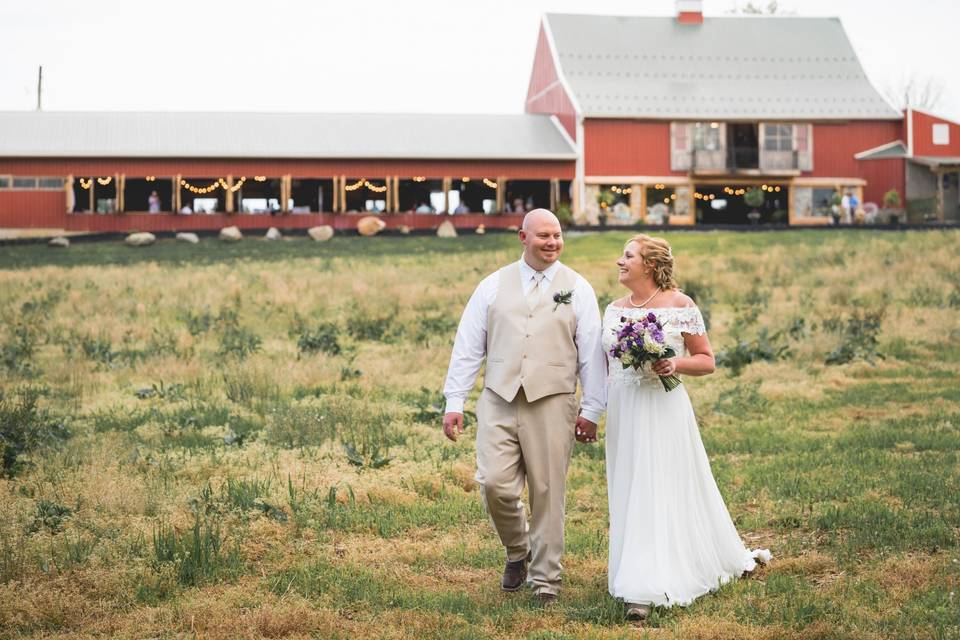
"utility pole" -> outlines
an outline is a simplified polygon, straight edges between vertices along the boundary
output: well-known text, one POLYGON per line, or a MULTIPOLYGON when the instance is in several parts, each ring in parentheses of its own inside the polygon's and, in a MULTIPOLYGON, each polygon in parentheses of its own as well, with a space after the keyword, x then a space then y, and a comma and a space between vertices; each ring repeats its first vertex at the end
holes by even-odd
POLYGON ((38 76, 37 97, 37 112, 42 110, 41 98, 42 88, 42 64, 39 68, 38 76))

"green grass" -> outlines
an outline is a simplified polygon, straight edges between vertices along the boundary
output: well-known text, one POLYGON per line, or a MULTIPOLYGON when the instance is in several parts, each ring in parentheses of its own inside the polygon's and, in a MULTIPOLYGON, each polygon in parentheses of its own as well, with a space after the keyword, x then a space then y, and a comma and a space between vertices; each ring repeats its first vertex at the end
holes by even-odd
MULTIPOLYGON (((0 637, 232 637, 564 638, 835 638, 959 638, 960 620, 960 337, 953 300, 960 300, 958 232, 794 231, 779 233, 671 233, 679 280, 709 314, 712 347, 731 357, 713 376, 686 380, 715 476, 737 527, 750 546, 771 548, 776 560, 752 578, 733 581, 687 608, 657 609, 642 631, 625 625, 622 607, 606 593, 607 523, 603 445, 576 447, 569 473, 564 588, 559 606, 542 611, 527 592, 503 595, 496 584, 504 560, 473 484, 475 415, 459 444, 451 444, 440 434, 441 390, 459 314, 480 278, 521 253, 515 236, 337 238, 322 245, 299 237, 272 244, 252 237, 234 245, 207 238, 195 246, 164 239, 149 248, 80 242, 63 251, 36 245, 5 246, 0 253, 0 408, 6 476, 0 480, 0 637)), ((564 259, 590 280, 602 301, 621 296, 614 264, 629 231, 569 236, 564 259)))

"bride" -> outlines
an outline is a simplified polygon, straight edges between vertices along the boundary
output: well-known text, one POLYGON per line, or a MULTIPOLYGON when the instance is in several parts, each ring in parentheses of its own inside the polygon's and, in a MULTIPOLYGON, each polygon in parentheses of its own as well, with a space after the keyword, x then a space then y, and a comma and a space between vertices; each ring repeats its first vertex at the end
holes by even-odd
POLYGON ((645 619, 653 606, 686 605, 734 577, 755 569, 757 559, 769 560, 769 551, 749 551, 742 543, 715 482, 684 384, 667 393, 657 375, 703 376, 715 371, 714 357, 700 312, 691 299, 678 290, 673 278, 673 256, 666 240, 638 234, 627 243, 618 262, 619 280, 631 293, 607 306, 603 322, 603 343, 609 363, 606 453, 610 525, 608 589, 612 596, 625 600, 628 620, 645 619), (664 325, 665 341, 678 355, 640 369, 626 368, 609 354, 624 319, 633 320, 653 312, 664 325))

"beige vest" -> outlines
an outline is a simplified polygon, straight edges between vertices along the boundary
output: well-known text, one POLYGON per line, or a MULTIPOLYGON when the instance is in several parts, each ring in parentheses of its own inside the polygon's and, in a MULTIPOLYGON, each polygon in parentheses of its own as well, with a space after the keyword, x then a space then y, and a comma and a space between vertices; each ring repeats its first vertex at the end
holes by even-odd
POLYGON ((484 382, 486 387, 508 402, 512 402, 522 385, 528 401, 532 402, 549 395, 575 392, 578 367, 578 354, 575 338, 577 322, 572 303, 557 305, 553 300, 554 294, 560 291, 573 291, 577 275, 570 269, 561 264, 552 281, 541 295, 537 306, 531 311, 522 288, 519 263, 514 263, 500 270, 498 292, 488 311, 486 352, 487 356, 484 382))

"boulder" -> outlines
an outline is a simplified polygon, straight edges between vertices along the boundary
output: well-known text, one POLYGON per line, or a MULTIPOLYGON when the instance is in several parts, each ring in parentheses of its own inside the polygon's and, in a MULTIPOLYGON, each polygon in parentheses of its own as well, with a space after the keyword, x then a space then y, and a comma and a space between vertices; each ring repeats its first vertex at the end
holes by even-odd
POLYGON ((318 242, 323 242, 331 239, 334 234, 334 230, 332 226, 328 225, 323 225, 309 228, 307 234, 308 232, 309 237, 318 242))
POLYGON ((511 225, 507 227, 507 231, 515 232, 519 230, 519 227, 516 225, 511 225))
POLYGON ((130 246, 147 246, 155 243, 157 237, 153 234, 148 232, 136 232, 128 235, 125 239, 125 243, 130 246))
POLYGON ((409 235, 411 231, 409 226, 405 225, 400 225, 398 228, 399 233, 403 235, 409 235))
POLYGON ((453 224, 450 220, 444 220, 440 225, 437 230, 437 236, 441 238, 453 238, 458 236, 456 229, 453 224))
POLYGON ((175 237, 177 241, 190 243, 193 244, 199 244, 199 238, 196 233, 188 232, 178 232, 175 237))
POLYGON ((363 216, 357 223, 357 229, 361 236, 373 236, 377 234, 385 228, 386 223, 376 216, 363 216))
POLYGON ((485 234, 485 225, 481 224, 476 228, 475 233, 479 235, 481 235, 485 234))
POLYGON ((235 242, 242 240, 242 234, 237 226, 231 226, 220 229, 219 238, 224 241, 235 242))
POLYGON ((276 227, 270 227, 266 233, 264 237, 267 240, 280 240, 282 237, 282 235, 276 227))
POLYGON ((57 247, 64 248, 70 246, 70 241, 67 237, 59 236, 52 238, 48 241, 48 246, 53 247, 57 247))

